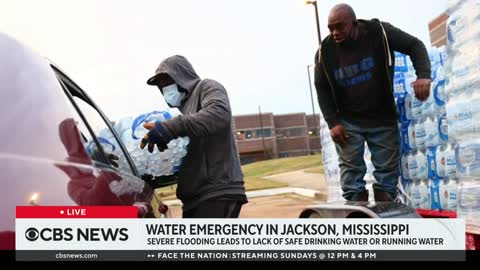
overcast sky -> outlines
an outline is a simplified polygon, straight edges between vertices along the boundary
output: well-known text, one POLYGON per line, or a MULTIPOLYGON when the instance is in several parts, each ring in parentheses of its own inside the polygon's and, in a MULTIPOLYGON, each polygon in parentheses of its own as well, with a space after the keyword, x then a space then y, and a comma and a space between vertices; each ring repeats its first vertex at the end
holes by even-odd
MULTIPOLYGON (((318 46, 313 5, 306 6, 302 0, 126 0, 0 0, 0 30, 18 39, 57 64, 74 80, 90 94, 112 120, 128 115, 132 116, 166 106, 157 88, 145 85, 147 78, 152 75, 162 59, 174 54, 180 54, 187 57, 201 77, 215 79, 227 88, 234 115, 258 113, 258 106, 262 106, 262 111, 278 114, 298 112, 312 113, 307 72, 307 66, 313 63, 314 54, 318 46)), ((390 23, 420 38, 429 48, 428 23, 444 11, 447 0, 408 0, 396 1, 374 0, 344 0, 355 9, 358 18, 377 18, 390 23)), ((332 6, 343 1, 320 0, 319 5, 321 30, 323 38, 328 34, 326 26, 328 13, 332 6)), ((316 112, 320 111, 315 99, 316 112)))

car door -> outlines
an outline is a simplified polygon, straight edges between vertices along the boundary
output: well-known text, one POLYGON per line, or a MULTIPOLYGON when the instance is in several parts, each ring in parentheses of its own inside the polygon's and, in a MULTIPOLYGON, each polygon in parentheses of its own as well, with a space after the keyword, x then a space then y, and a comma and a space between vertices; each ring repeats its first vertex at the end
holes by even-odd
MULTIPOLYGON (((117 197, 122 204, 135 204, 144 210, 144 216, 167 216, 169 213, 160 213, 158 210, 161 205, 165 208, 158 197, 154 196, 153 191, 141 178, 129 154, 109 120, 91 98, 60 70, 54 67, 56 73, 63 86, 67 96, 71 102, 74 119, 75 124, 79 130, 84 148, 89 156, 93 161, 94 165, 99 171, 102 177, 103 184, 95 183, 102 186, 107 190, 106 194, 113 194, 112 198, 117 197)), ((83 204, 87 204, 95 202, 105 202, 105 195, 97 196, 98 195, 83 197, 85 181, 81 179, 76 179, 71 185, 72 195, 77 201, 83 204), (73 191, 80 188, 80 191, 73 191)), ((78 178, 78 172, 70 171, 66 174, 77 175, 78 178)), ((104 190, 100 193, 105 194, 104 190)))

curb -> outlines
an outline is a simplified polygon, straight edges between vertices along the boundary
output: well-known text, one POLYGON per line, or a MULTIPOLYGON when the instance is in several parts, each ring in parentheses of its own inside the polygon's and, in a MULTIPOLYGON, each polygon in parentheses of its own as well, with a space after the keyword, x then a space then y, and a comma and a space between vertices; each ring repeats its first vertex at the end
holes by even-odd
MULTIPOLYGON (((273 196, 283 195, 290 194, 295 194, 306 197, 313 198, 321 200, 326 200, 327 194, 316 190, 301 188, 290 187, 288 188, 281 188, 261 190, 252 191, 246 192, 247 198, 253 198, 273 196)), ((181 200, 170 200, 163 202, 167 205, 182 205, 181 200)))

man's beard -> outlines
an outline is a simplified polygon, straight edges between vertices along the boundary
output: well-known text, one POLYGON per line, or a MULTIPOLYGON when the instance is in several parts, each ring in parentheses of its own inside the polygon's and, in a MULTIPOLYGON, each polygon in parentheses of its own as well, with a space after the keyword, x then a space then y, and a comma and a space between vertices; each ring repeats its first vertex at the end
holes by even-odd
POLYGON ((344 49, 350 49, 355 47, 356 46, 356 42, 350 36, 346 38, 345 39, 343 42, 339 43, 337 43, 337 47, 344 49))
POLYGON ((339 43, 337 43, 338 47, 339 47, 343 49, 350 49, 356 47, 358 39, 360 38, 360 33, 354 31, 358 30, 356 29, 352 29, 352 30, 346 37, 343 42, 339 43))

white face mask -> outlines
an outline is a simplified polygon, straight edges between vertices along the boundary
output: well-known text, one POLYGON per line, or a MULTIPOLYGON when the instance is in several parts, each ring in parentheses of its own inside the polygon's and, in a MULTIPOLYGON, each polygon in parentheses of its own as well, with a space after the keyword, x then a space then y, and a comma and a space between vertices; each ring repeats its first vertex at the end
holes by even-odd
POLYGON ((178 107, 180 106, 182 101, 185 96, 185 93, 183 93, 179 92, 177 84, 172 84, 162 88, 163 95, 166 101, 170 106, 174 107, 178 107))

